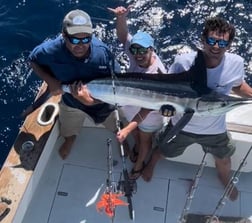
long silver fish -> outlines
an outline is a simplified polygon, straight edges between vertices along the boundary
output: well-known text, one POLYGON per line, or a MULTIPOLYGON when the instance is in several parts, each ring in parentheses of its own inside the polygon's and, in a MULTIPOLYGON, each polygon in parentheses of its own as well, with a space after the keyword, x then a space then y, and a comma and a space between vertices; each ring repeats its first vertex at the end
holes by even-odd
MULTIPOLYGON (((150 76, 151 80, 155 79, 159 81, 178 82, 176 83, 183 81, 190 82, 194 89, 196 88, 197 92, 203 94, 201 93, 206 93, 208 90, 206 86, 207 78, 203 52, 200 50, 198 50, 194 63, 188 71, 181 72, 181 73, 165 75, 161 74, 150 75, 150 74, 137 73, 117 74, 118 77, 132 77, 138 79, 140 78, 149 79, 150 76)), ((24 118, 28 115, 34 111, 44 103, 51 95, 48 87, 47 89, 40 97, 35 100, 33 104, 29 106, 22 112, 21 117, 24 118)), ((110 71, 111 69, 111 73, 103 74, 94 74, 91 79, 88 80, 86 79, 82 82, 87 83, 95 79, 98 77, 104 76, 104 78, 113 76, 114 72, 113 71, 113 66, 111 66, 110 71)), ((66 90, 65 91, 70 93, 70 89, 66 85, 61 87, 66 90)), ((67 83, 70 84, 72 83, 67 83)))
MULTIPOLYGON (((150 109, 159 110, 164 105, 171 105, 177 112, 182 113, 189 110, 193 110, 195 115, 206 116, 223 114, 239 106, 252 103, 252 99, 239 98, 225 95, 211 91, 207 86, 207 76, 204 58, 202 51, 198 50, 198 53, 194 63, 189 70, 178 74, 153 74, 133 73, 119 74, 113 75, 113 71, 111 74, 115 78, 108 77, 101 79, 96 79, 86 84, 92 96, 93 97, 107 103, 112 104, 116 103, 120 106, 128 105, 139 106, 150 109)), ((22 117, 25 117, 37 108, 50 96, 49 91, 47 91, 45 96, 41 97, 31 106, 30 106, 23 112, 22 117)), ((68 85, 61 86, 65 92, 70 92, 68 85)))
POLYGON ((223 114, 239 106, 252 103, 252 99, 229 96, 212 91, 210 93, 201 95, 196 90, 192 88, 191 84, 187 82, 173 82, 165 81, 165 76, 167 76, 167 80, 169 80, 169 75, 164 75, 161 81, 151 77, 145 74, 143 79, 140 75, 138 78, 124 77, 119 77, 114 80, 111 78, 98 79, 87 83, 87 87, 92 97, 107 103, 112 104, 117 103, 118 106, 122 106, 129 105, 138 106, 149 109, 158 110, 164 105, 172 105, 178 113, 183 113, 188 109, 194 110, 194 115, 203 116, 214 116, 223 114))

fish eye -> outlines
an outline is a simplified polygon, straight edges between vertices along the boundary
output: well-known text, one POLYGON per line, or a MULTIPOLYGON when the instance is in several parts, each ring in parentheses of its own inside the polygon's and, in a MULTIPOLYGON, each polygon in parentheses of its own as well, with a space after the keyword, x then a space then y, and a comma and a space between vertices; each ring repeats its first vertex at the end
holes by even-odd
POLYGON ((221 105, 221 107, 223 107, 227 106, 227 102, 222 102, 221 105))

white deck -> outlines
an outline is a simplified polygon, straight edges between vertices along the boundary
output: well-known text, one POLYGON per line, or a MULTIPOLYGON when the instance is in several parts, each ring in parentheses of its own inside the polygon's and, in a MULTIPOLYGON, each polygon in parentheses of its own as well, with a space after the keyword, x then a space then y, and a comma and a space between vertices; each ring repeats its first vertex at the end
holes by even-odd
MULTIPOLYGON (((82 132, 75 142, 74 147, 69 157, 64 161, 61 160, 57 152, 62 139, 60 137, 54 146, 53 140, 48 142, 34 173, 22 202, 13 222, 24 223, 30 222, 43 223, 103 223, 112 221, 103 213, 98 213, 95 206, 104 190, 107 176, 107 147, 106 142, 107 138, 112 138, 113 157, 118 163, 114 167, 114 171, 115 181, 118 181, 122 166, 116 141, 112 133, 102 128, 97 128, 87 127, 82 129, 82 132), (39 179, 40 173, 43 176, 39 179), (96 196, 100 189, 100 194, 96 196)), ((135 214, 135 221, 129 220, 128 208, 123 206, 116 209, 115 223, 137 222, 138 223, 176 223, 178 220, 184 206, 187 192, 190 184, 190 179, 194 178, 198 166, 166 160, 163 160, 159 162, 151 182, 147 183, 140 178, 137 181, 137 192, 132 197, 135 214)), ((218 180, 214 168, 206 167, 199 183, 199 187, 196 193, 189 212, 197 214, 211 214, 214 210, 223 192, 222 186, 218 180)), ((240 192, 239 200, 232 202, 228 201, 219 215, 237 217, 239 216, 247 218, 252 215, 252 206, 250 205, 252 200, 252 173, 242 173, 239 182, 237 186, 240 192)), ((127 159, 128 170, 130 170, 132 165, 127 159)), ((57 124, 53 130, 57 136, 57 124)))

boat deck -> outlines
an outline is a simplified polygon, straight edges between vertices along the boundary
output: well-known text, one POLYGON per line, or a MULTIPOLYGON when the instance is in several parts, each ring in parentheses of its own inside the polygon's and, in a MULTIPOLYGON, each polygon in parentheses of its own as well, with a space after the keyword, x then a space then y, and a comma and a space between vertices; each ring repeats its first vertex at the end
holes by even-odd
MULTIPOLYGON (((29 222, 44 223, 98 223, 112 222, 104 213, 97 212, 96 205, 105 189, 106 180, 108 176, 107 153, 107 138, 112 139, 113 156, 114 164, 113 169, 114 181, 118 183, 123 168, 117 141, 112 133, 100 126, 93 126, 90 122, 84 123, 83 128, 73 147, 72 152, 66 160, 62 161, 58 154, 58 150, 63 138, 59 138, 58 122, 42 127, 37 121, 39 109, 26 119, 14 144, 0 172, 0 221, 4 223, 25 223, 29 222), (22 144, 30 140, 34 142, 34 151, 22 151, 22 144)), ((137 181, 137 191, 132 197, 134 212, 134 221, 129 218, 128 208, 124 206, 117 207, 114 223, 136 222, 141 223, 177 223, 184 207, 190 186, 198 170, 203 154, 199 145, 195 144, 189 147, 183 155, 173 159, 160 161, 156 167, 152 181, 147 183, 140 178, 137 181)), ((207 163, 192 201, 188 216, 187 223, 205 223, 206 216, 212 215, 224 191, 222 186, 217 177, 212 156, 208 154, 206 159, 207 163)), ((252 198, 252 163, 248 162, 252 159, 252 153, 247 157, 248 161, 242 170, 237 187, 240 192, 238 200, 234 202, 227 200, 223 208, 216 213, 220 218, 220 223, 252 223, 252 208, 251 204, 252 198)), ((236 152, 232 157, 232 169, 236 170, 252 144, 252 133, 251 129, 252 123, 251 115, 252 105, 235 109, 227 114, 228 127, 236 143, 237 148, 236 152)), ((128 172, 132 167, 132 163, 126 158, 128 172)), ((49 101, 57 103, 60 98, 52 97, 49 101)), ((126 201, 125 197, 121 198, 126 201)))
MULTIPOLYGON (((66 160, 61 160, 57 151, 62 140, 60 137, 54 146, 48 146, 47 150, 41 155, 48 156, 48 161, 46 164, 37 188, 34 192, 31 202, 28 207, 23 222, 52 223, 63 223, 76 222, 80 223, 99 222, 110 222, 110 219, 103 213, 97 212, 96 205, 105 189, 107 174, 107 146, 106 142, 108 138, 112 139, 113 156, 114 164, 114 180, 118 181, 122 170, 121 159, 119 155, 119 149, 113 134, 103 128, 83 127, 82 132, 75 142, 73 150, 66 160)), ((158 223, 176 223, 181 215, 192 180, 197 172, 198 166, 166 160, 162 160, 158 164, 151 182, 146 183, 140 177, 137 181, 137 191, 132 197, 135 214, 135 218, 133 222, 158 223)), ((189 215, 188 222, 194 222, 191 219, 197 215, 211 215, 224 191, 216 176, 215 168, 205 167, 189 212, 195 215, 189 215)), ((252 173, 242 173, 238 185, 240 193, 238 200, 234 202, 227 201, 224 206, 218 214, 221 216, 242 217, 246 219, 250 217, 252 213, 252 206, 250 205, 252 198, 252 173)), ((131 222, 129 216, 127 207, 121 206, 116 209, 116 215, 114 221, 122 223, 131 222)), ((128 169, 130 170, 132 164, 127 160, 128 169)), ((233 220, 240 218, 233 218, 232 222, 239 222, 233 220)))

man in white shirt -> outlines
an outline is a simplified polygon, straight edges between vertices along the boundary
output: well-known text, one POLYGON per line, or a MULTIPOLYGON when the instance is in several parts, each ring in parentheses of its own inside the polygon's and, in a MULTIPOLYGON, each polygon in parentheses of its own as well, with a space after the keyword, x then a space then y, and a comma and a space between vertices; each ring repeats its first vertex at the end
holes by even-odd
MULTIPOLYGON (((129 67, 127 71, 130 72, 155 74, 160 73, 167 73, 165 67, 154 50, 154 40, 147 32, 139 31, 133 36, 129 33, 127 23, 127 16, 132 6, 126 7, 120 6, 114 9, 110 8, 108 9, 116 15, 116 28, 119 41, 123 44, 124 50, 129 59, 129 67)), ((159 112, 160 111, 152 111, 134 106, 125 106, 120 109, 128 122, 128 124, 116 134, 119 142, 123 142, 130 133, 133 133, 135 141, 135 145, 132 152, 130 153, 131 161, 135 163, 131 171, 130 178, 132 179, 136 179, 141 175, 144 168, 144 162, 152 146, 152 134, 162 128, 163 122, 163 118, 159 112)))
MULTIPOLYGON (((211 153, 214 157, 218 176, 222 184, 226 187, 229 182, 231 169, 231 160, 230 158, 235 151, 235 147, 231 140, 226 128, 225 115, 221 115, 216 117, 193 117, 190 121, 174 139, 169 143, 159 146, 159 149, 155 150, 150 161, 144 170, 143 177, 145 181, 149 181, 153 174, 154 168, 159 159, 163 157, 175 157, 181 155, 189 145, 196 143, 200 144, 205 151, 211 153)), ((214 17, 206 20, 205 26, 202 35, 203 53, 207 69, 207 86, 213 90, 225 94, 229 94, 233 90, 237 95, 251 97, 252 95, 252 88, 245 82, 244 77, 245 76, 243 58, 235 54, 226 52, 230 47, 235 35, 235 30, 234 26, 230 24, 222 18, 214 17)), ((176 57, 174 62, 169 69, 169 73, 174 73, 189 69, 195 58, 196 52, 183 54, 176 57)), ((170 128, 175 125, 181 117, 181 115, 177 115, 172 117, 168 127, 170 128)), ((238 192, 235 186, 229 196, 230 200, 236 200, 238 196, 238 192)))

